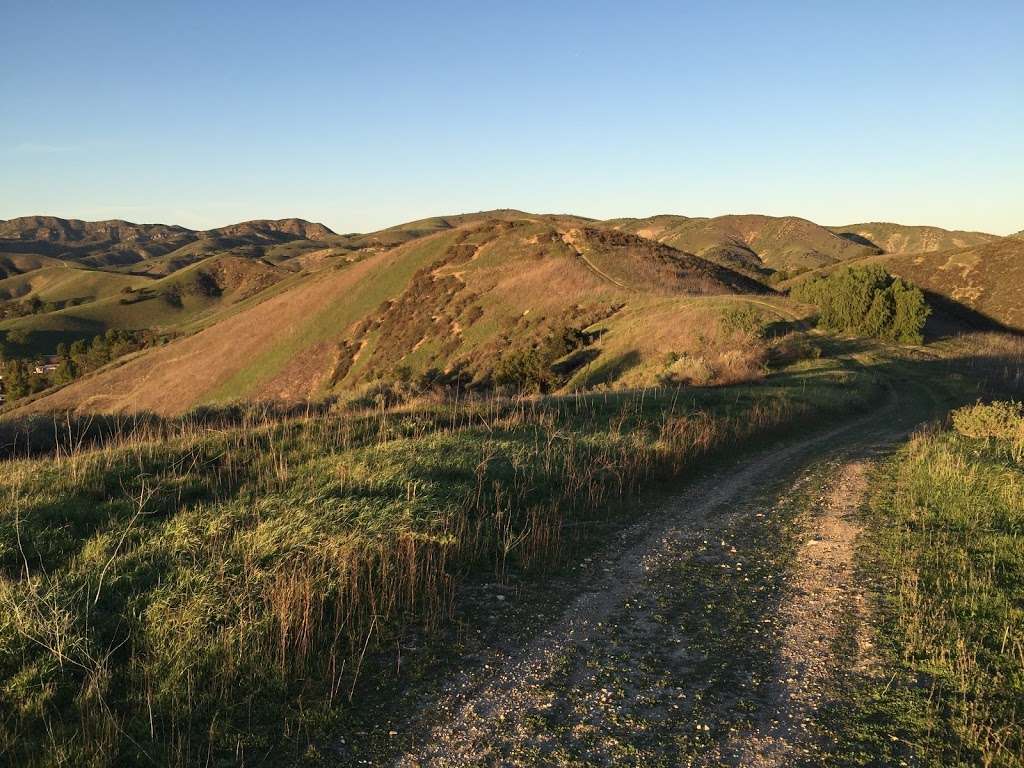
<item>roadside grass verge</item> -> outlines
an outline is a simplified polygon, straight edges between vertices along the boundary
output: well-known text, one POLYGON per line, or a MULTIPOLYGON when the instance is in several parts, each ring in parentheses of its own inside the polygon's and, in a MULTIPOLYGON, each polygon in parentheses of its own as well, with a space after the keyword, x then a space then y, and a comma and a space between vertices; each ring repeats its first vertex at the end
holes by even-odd
POLYGON ((934 766, 1024 766, 1024 468, 1011 440, 970 438, 951 432, 934 430, 917 435, 881 471, 871 504, 862 565, 865 575, 873 573, 883 659, 888 670, 885 677, 855 688, 850 706, 842 713, 839 744, 833 762, 838 765, 907 764, 934 766))
POLYGON ((243 413, 235 424, 196 418, 109 430, 93 442, 50 445, 49 456, 6 460, 0 473, 0 755, 21 766, 254 764, 284 753, 301 755, 318 727, 343 721, 361 705, 356 696, 404 627, 428 632, 453 616, 455 584, 466 579, 504 580, 551 567, 573 550, 577 522, 627 513, 628 503, 646 484, 679 476, 758 444, 868 407, 881 399, 882 387, 870 372, 837 368, 822 360, 814 370, 757 386, 705 391, 668 390, 544 399, 444 401, 366 413, 312 413, 289 417, 243 413))

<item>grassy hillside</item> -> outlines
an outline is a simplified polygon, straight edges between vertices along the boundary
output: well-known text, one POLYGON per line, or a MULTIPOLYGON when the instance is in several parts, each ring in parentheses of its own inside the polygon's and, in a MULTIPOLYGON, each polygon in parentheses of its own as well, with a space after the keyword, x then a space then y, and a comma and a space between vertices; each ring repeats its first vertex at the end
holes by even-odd
POLYGON ((22 274, 49 266, 64 266, 60 260, 52 257, 30 254, 0 251, 0 279, 22 274))
MULTIPOLYGON (((503 362, 532 350, 551 350, 552 339, 570 334, 574 340, 545 362, 558 370, 556 386, 623 383, 654 384, 683 356, 704 385, 735 380, 744 369, 747 376, 759 376, 767 351, 750 328, 721 330, 723 317, 766 291, 762 285, 728 269, 658 243, 622 233, 564 226, 565 219, 538 217, 515 219, 508 213, 502 218, 470 221, 364 257, 298 276, 281 290, 196 334, 75 384, 32 405, 34 409, 80 405, 103 409, 145 408, 164 413, 178 413, 198 404, 246 398, 298 400, 360 389, 376 381, 428 375, 466 385, 484 385, 503 362), (633 330, 638 324, 662 342, 654 346, 633 330)), ((765 323, 779 320, 775 306, 768 301, 750 314, 767 313, 765 323)), ((161 313, 182 323, 181 309, 160 307, 161 313)), ((195 314, 206 309, 200 302, 184 308, 195 314)), ((120 315, 131 316, 131 308, 120 308, 120 315)), ((94 306, 96 314, 111 307, 94 306)))
POLYGON ((20 766, 135 764, 277 764, 290 758, 314 760, 340 730, 350 741, 372 724, 374 692, 400 674, 416 678, 407 660, 451 615, 457 584, 548 570, 572 553, 581 535, 608 528, 625 502, 644 488, 783 434, 870 406, 883 392, 872 374, 826 359, 758 387, 694 392, 681 398, 677 390, 545 400, 444 402, 367 414, 319 413, 291 419, 261 418, 258 408, 242 418, 116 424, 105 443, 84 449, 78 435, 68 435, 69 456, 7 461, 0 477, 0 653, 0 752, 20 766))
POLYGON ((0 301, 37 298, 44 302, 91 301, 115 295, 125 288, 137 288, 148 282, 143 278, 111 272, 77 267, 67 264, 43 267, 0 280, 0 301))
MULTIPOLYGON (((1019 416, 1002 422, 1012 430, 999 436, 974 428, 965 429, 968 435, 939 430, 916 436, 883 470, 870 511, 872 534, 863 544, 863 566, 876 585, 877 610, 882 621, 881 646, 893 671, 860 691, 842 718, 840 745, 852 754, 875 755, 891 750, 894 742, 917 745, 919 765, 1021 767, 1024 762, 1024 562, 1020 539, 1024 518, 1023 424, 1019 416)), ((982 405, 954 413, 957 428, 972 427, 971 417, 990 409, 982 405)))
MULTIPOLYGON (((74 303, 0 321, 0 331, 29 333, 28 343, 13 346, 15 353, 51 353, 57 343, 120 329, 196 335, 122 361, 27 406, 33 409, 83 407, 113 410, 140 408, 175 414, 200 404, 245 399, 296 400, 357 393, 394 381, 489 388, 495 384, 547 391, 653 385, 666 381, 712 385, 757 378, 780 353, 766 328, 798 322, 805 312, 765 287, 786 271, 875 260, 930 291, 1013 325, 1020 302, 1015 281, 1002 279, 1018 267, 1007 240, 988 242, 985 259, 968 249, 950 253, 950 263, 934 264, 937 255, 878 255, 879 246, 847 231, 845 237, 803 219, 750 216, 691 218, 670 215, 596 222, 580 217, 502 210, 415 221, 368 235, 338 235, 302 220, 256 221, 204 232, 113 222, 91 224, 43 219, 5 223, 5 234, 18 234, 20 248, 66 248, 56 256, 17 254, 29 270, 0 280, 0 291, 18 299, 74 303), (112 249, 137 259, 114 268, 82 268, 75 262, 102 261, 112 249)), ((964 235, 935 229, 869 225, 888 248, 912 242, 933 244, 964 235)))
POLYGON ((22 331, 28 333, 31 347, 41 352, 49 351, 59 342, 68 342, 104 333, 109 329, 175 331, 183 330, 257 294, 288 275, 287 271, 264 263, 230 256, 214 256, 160 279, 68 267, 52 267, 0 282, 0 290, 9 286, 11 290, 32 289, 26 297, 37 296, 44 301, 79 298, 85 302, 54 311, 0 321, 0 331, 22 331))
POLYGON ((773 217, 758 215, 730 215, 712 218, 689 218, 673 216, 659 216, 643 219, 610 221, 605 224, 638 234, 715 261, 720 264, 762 275, 778 270, 793 271, 812 268, 878 253, 878 248, 849 241, 810 221, 794 217, 773 217))
POLYGON ((918 253, 950 250, 977 246, 998 239, 997 236, 979 232, 960 231, 956 230, 952 231, 930 226, 911 226, 888 223, 872 222, 874 223, 853 224, 837 227, 828 227, 831 231, 842 237, 863 245, 877 248, 885 253, 896 254, 918 253))

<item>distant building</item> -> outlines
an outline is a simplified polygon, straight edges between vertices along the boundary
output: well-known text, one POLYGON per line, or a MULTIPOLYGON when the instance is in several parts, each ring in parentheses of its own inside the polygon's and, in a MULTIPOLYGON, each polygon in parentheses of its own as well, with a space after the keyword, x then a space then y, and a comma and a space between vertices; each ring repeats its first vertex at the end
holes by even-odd
POLYGON ((62 359, 56 356, 46 356, 34 366, 34 372, 41 375, 55 372, 58 368, 62 359))

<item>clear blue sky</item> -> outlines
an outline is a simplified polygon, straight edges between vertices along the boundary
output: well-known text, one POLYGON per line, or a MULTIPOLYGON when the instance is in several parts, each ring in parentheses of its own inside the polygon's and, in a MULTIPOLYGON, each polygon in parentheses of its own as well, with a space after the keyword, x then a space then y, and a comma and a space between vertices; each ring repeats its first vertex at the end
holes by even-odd
POLYGON ((364 231, 428 215, 506 207, 607 217, 671 212, 692 215, 756 212, 801 215, 827 225, 886 219, 1005 233, 1024 228, 1024 1, 977 2, 761 2, 417 2, 209 2, 0 0, 0 219, 36 213, 91 219, 118 218, 209 227, 257 217, 297 216, 322 221, 338 231, 364 231))

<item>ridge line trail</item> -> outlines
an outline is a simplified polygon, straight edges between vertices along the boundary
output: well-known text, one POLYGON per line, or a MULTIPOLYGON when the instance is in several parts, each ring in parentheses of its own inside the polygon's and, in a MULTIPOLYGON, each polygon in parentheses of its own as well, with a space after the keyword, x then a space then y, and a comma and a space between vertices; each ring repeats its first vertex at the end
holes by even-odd
POLYGON ((848 620, 857 592, 851 565, 856 528, 849 518, 866 488, 864 456, 882 450, 906 435, 919 419, 893 394, 889 403, 870 415, 824 433, 768 450, 695 484, 644 513, 597 556, 588 581, 581 578, 562 614, 519 649, 490 648, 472 668, 454 672, 438 693, 419 703, 403 734, 397 766, 588 765, 734 765, 771 766, 792 764, 794 756, 812 754, 815 744, 802 720, 821 703, 835 663, 832 642, 848 620), (823 487, 832 489, 811 507, 810 524, 804 502, 823 487))

